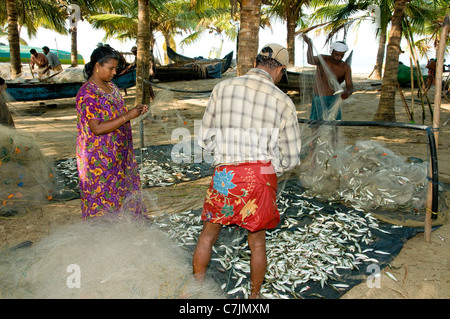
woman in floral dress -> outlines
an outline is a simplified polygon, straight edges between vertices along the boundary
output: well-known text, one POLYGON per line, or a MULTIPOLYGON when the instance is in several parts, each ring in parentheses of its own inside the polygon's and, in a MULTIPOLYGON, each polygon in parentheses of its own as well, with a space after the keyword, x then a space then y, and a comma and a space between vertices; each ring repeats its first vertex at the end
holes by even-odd
POLYGON ((148 111, 148 105, 139 105, 132 109, 128 110, 117 86, 111 81, 115 74, 119 59, 118 53, 109 47, 99 47, 93 51, 90 62, 85 65, 84 73, 87 80, 80 89, 76 97, 77 113, 77 128, 78 132, 76 154, 80 186, 82 217, 84 219, 101 216, 108 213, 119 213, 127 210, 139 215, 143 213, 143 209, 140 197, 140 180, 138 168, 134 155, 131 126, 129 121, 148 111))

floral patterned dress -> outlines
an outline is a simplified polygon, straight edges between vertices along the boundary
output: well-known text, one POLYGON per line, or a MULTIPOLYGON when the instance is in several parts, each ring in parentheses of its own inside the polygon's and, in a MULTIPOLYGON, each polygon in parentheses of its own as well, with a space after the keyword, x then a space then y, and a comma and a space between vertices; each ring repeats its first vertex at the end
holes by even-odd
POLYGON ((96 217, 109 213, 121 213, 127 210, 137 214, 143 214, 143 209, 140 197, 140 180, 138 168, 134 155, 133 148, 131 126, 129 122, 110 133, 97 136, 89 129, 89 120, 94 119, 101 121, 107 121, 118 117, 127 112, 127 108, 118 88, 113 82, 109 82, 112 93, 106 93, 91 81, 87 81, 80 89, 76 97, 77 113, 77 144, 76 153, 80 187, 82 218, 96 217))
POLYGON ((263 229, 275 228, 279 222, 280 218, 276 202, 277 178, 271 163, 259 163, 245 163, 217 166, 213 174, 210 186, 207 192, 204 204, 201 218, 204 221, 226 225, 237 225, 253 232, 263 229))

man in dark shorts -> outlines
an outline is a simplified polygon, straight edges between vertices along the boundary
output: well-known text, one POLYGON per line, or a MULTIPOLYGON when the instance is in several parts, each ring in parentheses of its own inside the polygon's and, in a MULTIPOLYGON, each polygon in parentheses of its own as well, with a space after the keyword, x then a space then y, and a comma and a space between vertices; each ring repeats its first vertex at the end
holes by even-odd
POLYGON ((289 58, 287 49, 277 44, 267 44, 260 52, 255 61, 255 67, 245 75, 220 82, 214 89, 205 112, 198 135, 198 142, 203 148, 214 153, 214 162, 216 166, 205 200, 201 218, 204 223, 193 258, 193 274, 199 281, 204 278, 211 256, 212 247, 216 241, 223 225, 236 225, 248 230, 248 243, 251 251, 250 272, 251 287, 250 298, 257 298, 265 275, 267 264, 265 241, 266 230, 277 226, 280 220, 276 202, 277 176, 299 164, 299 156, 301 148, 301 142, 296 109, 291 99, 276 86, 285 73, 289 58))

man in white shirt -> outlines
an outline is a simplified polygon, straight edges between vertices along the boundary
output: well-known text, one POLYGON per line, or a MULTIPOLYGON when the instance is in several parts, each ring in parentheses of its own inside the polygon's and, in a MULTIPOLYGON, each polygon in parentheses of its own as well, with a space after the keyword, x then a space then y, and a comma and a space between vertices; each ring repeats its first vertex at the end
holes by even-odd
POLYGON ((281 219, 276 204, 277 176, 299 164, 299 156, 301 148, 301 142, 296 109, 291 99, 276 86, 285 73, 289 58, 287 49, 277 44, 267 44, 260 52, 255 61, 255 67, 243 76, 222 81, 214 88, 202 121, 198 136, 200 146, 214 153, 214 163, 216 167, 205 200, 201 218, 205 222, 193 258, 193 273, 198 280, 203 279, 210 260, 212 246, 218 238, 222 225, 237 225, 248 230, 248 241, 251 252, 251 287, 250 298, 257 298, 266 272, 267 262, 265 247, 265 239, 266 229, 275 228, 281 219))

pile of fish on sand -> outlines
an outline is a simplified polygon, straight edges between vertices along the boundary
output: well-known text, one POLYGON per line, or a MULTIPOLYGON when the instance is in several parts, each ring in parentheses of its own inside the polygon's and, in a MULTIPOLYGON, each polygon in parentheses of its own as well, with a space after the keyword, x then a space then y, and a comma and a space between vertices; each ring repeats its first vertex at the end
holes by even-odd
MULTIPOLYGON (((401 249, 401 242, 396 250, 387 249, 382 245, 376 245, 381 236, 389 236, 393 233, 400 233, 400 237, 411 236, 405 228, 384 223, 376 219, 373 215, 358 208, 352 208, 331 202, 320 202, 310 197, 294 183, 279 192, 277 200, 281 218, 278 228, 267 231, 266 245, 268 264, 264 282, 260 294, 266 298, 337 298, 368 275, 367 269, 379 270, 387 265, 401 249)), ((210 265, 208 272, 217 280, 229 298, 247 298, 250 293, 250 252, 247 242, 245 230, 233 227, 224 227, 218 240, 214 247, 210 265)), ((153 222, 161 229, 167 232, 181 246, 193 251, 202 228, 199 211, 189 211, 177 214, 163 214, 154 218, 153 222)), ((388 240, 398 240, 397 235, 388 240)))

